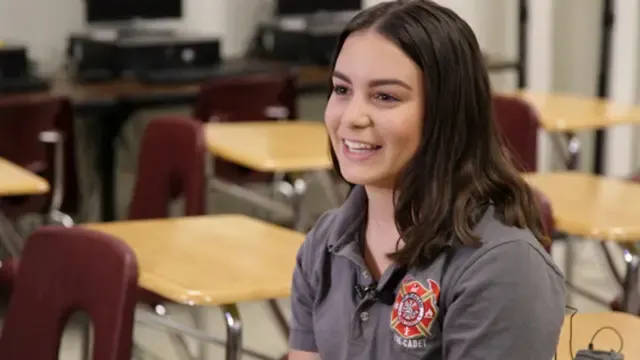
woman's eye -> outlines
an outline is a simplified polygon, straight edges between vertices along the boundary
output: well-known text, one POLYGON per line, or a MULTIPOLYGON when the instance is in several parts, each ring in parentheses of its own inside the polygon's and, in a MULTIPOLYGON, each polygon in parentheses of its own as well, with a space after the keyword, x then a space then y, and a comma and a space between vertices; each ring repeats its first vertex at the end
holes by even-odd
POLYGON ((379 93, 375 95, 375 99, 385 102, 393 102, 398 101, 396 98, 388 94, 383 93, 379 93))
POLYGON ((338 85, 335 85, 333 89, 334 93, 335 93, 338 95, 344 95, 348 93, 348 89, 346 87, 338 85))

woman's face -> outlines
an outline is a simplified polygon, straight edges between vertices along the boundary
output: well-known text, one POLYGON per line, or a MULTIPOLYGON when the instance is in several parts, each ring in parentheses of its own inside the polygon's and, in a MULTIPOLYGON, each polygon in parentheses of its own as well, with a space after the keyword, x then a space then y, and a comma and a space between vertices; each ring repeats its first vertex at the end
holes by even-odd
POLYGON ((424 115, 422 73, 419 67, 394 44, 373 30, 352 33, 345 41, 337 59, 332 79, 333 89, 325 111, 325 121, 333 148, 338 159, 341 173, 349 183, 381 187, 393 187, 400 172, 416 152, 420 144, 424 115))

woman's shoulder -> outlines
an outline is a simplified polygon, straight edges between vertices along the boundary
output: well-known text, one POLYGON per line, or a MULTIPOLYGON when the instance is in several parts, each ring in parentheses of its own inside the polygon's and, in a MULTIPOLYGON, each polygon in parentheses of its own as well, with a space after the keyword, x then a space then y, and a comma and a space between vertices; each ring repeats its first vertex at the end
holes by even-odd
POLYGON ((531 230, 514 226, 506 225, 496 213, 494 208, 490 208, 475 228, 475 235, 480 239, 480 246, 476 250, 475 257, 500 254, 505 252, 515 256, 530 256, 534 254, 551 268, 560 272, 550 255, 531 230))
MULTIPOLYGON (((530 230, 504 224, 491 208, 475 228, 475 235, 479 238, 480 244, 475 247, 462 247, 454 248, 452 255, 451 263, 453 272, 452 279, 454 283, 476 281, 491 283, 500 282, 500 276, 514 280, 528 278, 533 274, 537 274, 541 280, 545 278, 554 286, 565 282, 562 273, 549 254, 530 230)), ((533 287, 536 285, 522 281, 523 286, 533 287)))

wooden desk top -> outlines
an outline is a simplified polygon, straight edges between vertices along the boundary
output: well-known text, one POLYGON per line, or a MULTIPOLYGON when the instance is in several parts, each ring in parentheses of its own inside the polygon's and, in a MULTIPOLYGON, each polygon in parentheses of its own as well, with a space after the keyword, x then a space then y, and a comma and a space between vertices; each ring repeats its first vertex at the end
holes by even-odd
POLYGON ((602 177, 585 173, 571 172, 561 172, 559 173, 532 173, 524 176, 528 183, 545 194, 551 203, 558 230, 571 234, 585 237, 622 242, 637 242, 640 238, 640 185, 629 181, 602 177))
POLYGON ((308 171, 331 168, 332 164, 329 151, 329 142, 324 123, 313 121, 292 121, 284 122, 268 121, 266 122, 245 122, 211 123, 205 125, 205 135, 209 150, 214 154, 229 161, 255 170, 269 172, 285 172, 308 171))
POLYGON ((640 123, 640 107, 615 104, 609 101, 601 99, 562 94, 548 94, 523 91, 506 95, 515 95, 525 100, 535 107, 539 113, 541 124, 545 130, 552 132, 561 132, 587 130, 591 130, 625 124, 640 123))
MULTIPOLYGON (((597 330, 604 326, 610 326, 616 329, 622 335, 624 342, 624 346, 622 352, 626 359, 640 359, 640 343, 637 339, 640 332, 640 318, 630 314, 618 312, 603 312, 601 313, 579 313, 574 316, 573 321, 573 335, 572 340, 574 356, 576 352, 581 349, 587 349, 590 341, 597 330)), ((611 330, 604 330, 599 333, 594 341, 594 349, 607 351, 612 350, 618 350, 620 347, 620 341, 617 335, 611 330)), ((562 329, 557 350, 558 360, 573 360, 574 357, 570 356, 569 339, 571 333, 570 328, 570 315, 567 315, 562 329)))
POLYGON ((0 196, 12 196, 35 195, 47 193, 50 189, 47 181, 39 176, 19 166, 12 163, 5 159, 0 158, 0 196))
POLYGON ((297 251, 304 239, 303 234, 241 215, 208 215, 210 216, 88 224, 83 226, 118 237, 135 250, 140 269, 140 285, 178 303, 193 305, 217 305, 285 297, 290 294, 291 280, 297 251))

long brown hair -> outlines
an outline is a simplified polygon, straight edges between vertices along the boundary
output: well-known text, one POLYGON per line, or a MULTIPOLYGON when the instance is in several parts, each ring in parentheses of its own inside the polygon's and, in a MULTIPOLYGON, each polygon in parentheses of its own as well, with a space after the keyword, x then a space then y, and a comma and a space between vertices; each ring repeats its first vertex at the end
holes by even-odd
MULTIPOLYGON (((531 190, 510 161, 492 117, 492 93, 484 59, 475 35, 467 23, 451 10, 428 0, 407 0, 382 3, 364 10, 354 17, 340 35, 333 66, 345 40, 351 33, 367 30, 374 30, 394 43, 421 68, 423 73, 425 114, 421 143, 417 152, 400 175, 395 188, 395 222, 405 246, 388 255, 392 260, 401 265, 417 266, 434 257, 453 239, 458 243, 470 246, 479 246, 479 240, 473 233, 473 228, 489 205, 493 205, 496 213, 506 225, 529 229, 540 242, 547 245, 536 201, 531 190)), ((331 153, 335 170, 340 174, 338 162, 332 148, 331 153)))

